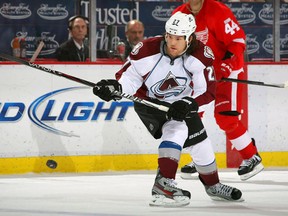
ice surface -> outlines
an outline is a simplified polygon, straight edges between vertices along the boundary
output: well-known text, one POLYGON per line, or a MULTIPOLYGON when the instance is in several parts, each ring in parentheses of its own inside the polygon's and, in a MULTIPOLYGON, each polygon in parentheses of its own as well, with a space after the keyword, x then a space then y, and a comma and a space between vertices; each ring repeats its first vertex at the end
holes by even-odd
POLYGON ((70 216, 108 216, 141 215, 145 216, 158 215, 168 216, 169 215, 218 216, 233 216, 237 215, 258 216, 280 216, 288 215, 288 170, 265 170, 247 181, 241 181, 238 176, 235 169, 227 169, 219 171, 221 182, 239 188, 243 193, 244 202, 230 202, 212 201, 205 192, 204 188, 199 180, 184 180, 177 174, 178 187, 191 191, 191 202, 188 206, 177 208, 150 207, 149 203, 151 196, 151 190, 155 176, 155 172, 119 172, 79 174, 34 174, 5 176, 0 176, 0 216, 52 216, 57 215, 70 216))

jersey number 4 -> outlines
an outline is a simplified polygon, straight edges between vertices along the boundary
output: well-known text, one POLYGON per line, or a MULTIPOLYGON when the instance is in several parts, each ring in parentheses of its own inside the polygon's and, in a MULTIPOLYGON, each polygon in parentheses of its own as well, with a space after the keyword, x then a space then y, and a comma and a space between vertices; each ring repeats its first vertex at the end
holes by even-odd
POLYGON ((227 34, 231 34, 231 35, 235 34, 235 31, 238 31, 240 29, 238 25, 239 24, 237 24, 232 20, 229 18, 224 21, 225 27, 225 33, 227 34))

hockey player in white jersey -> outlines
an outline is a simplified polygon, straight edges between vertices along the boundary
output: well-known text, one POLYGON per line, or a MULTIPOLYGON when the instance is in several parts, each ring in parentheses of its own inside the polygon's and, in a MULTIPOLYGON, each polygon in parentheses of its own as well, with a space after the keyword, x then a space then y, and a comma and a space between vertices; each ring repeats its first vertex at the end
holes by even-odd
POLYGON ((203 110, 205 106, 213 101, 215 89, 214 72, 212 67, 214 56, 210 48, 197 41, 194 33, 196 26, 193 16, 179 12, 173 15, 166 23, 165 28, 166 32, 163 37, 156 37, 147 39, 137 45, 130 54, 123 66, 116 74, 116 80, 101 80, 93 90, 94 94, 106 101, 121 99, 112 92, 119 91, 159 104, 169 107, 168 113, 138 103, 134 103, 134 108, 139 117, 153 137, 161 140, 158 149, 158 170, 152 190, 151 206, 183 206, 189 204, 191 196, 189 191, 176 187, 175 179, 182 148, 188 150, 192 156, 201 181, 208 195, 215 200, 242 201, 242 194, 240 190, 220 183, 213 149, 210 141, 207 136, 206 131, 197 112, 203 110))

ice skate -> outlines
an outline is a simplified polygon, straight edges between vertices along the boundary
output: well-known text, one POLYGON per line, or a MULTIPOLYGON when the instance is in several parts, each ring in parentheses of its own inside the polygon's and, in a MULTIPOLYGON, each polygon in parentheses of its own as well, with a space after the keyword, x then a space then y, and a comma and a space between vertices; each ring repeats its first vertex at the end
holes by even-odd
POLYGON ((181 172, 180 175, 182 179, 198 179, 198 174, 194 163, 192 160, 192 162, 186 165, 181 168, 181 172))
POLYGON ((152 189, 152 199, 149 204, 151 206, 173 207, 177 207, 189 205, 191 196, 190 192, 176 187, 177 182, 176 184, 175 180, 166 178, 164 177, 160 174, 158 174, 155 180, 155 182, 152 189))
POLYGON ((212 186, 205 186, 206 193, 209 195, 212 200, 221 201, 233 201, 240 202, 245 200, 242 197, 242 192, 236 188, 230 187, 230 186, 219 183, 216 184, 212 186))
POLYGON ((238 170, 238 175, 239 175, 241 180, 243 181, 248 179, 252 177, 257 174, 265 168, 261 162, 262 160, 259 154, 257 153, 250 158, 246 160, 243 160, 243 161, 240 166, 238 170))

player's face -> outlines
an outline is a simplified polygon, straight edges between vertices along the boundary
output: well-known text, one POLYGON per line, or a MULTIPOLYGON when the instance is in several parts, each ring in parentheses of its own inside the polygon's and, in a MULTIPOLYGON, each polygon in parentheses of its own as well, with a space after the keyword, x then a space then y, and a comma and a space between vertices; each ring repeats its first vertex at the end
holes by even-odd
POLYGON ((71 35, 75 41, 76 41, 81 44, 85 37, 87 33, 87 25, 84 20, 80 18, 76 18, 74 21, 72 28, 70 31, 71 35))
POLYGON ((184 36, 171 35, 171 34, 166 33, 165 39, 166 39, 167 54, 171 57, 174 58, 181 55, 185 50, 187 45, 187 43, 184 36))
POLYGON ((190 8, 191 8, 193 14, 195 14, 199 13, 200 9, 201 10, 204 0, 188 0, 189 4, 190 4, 190 8))

